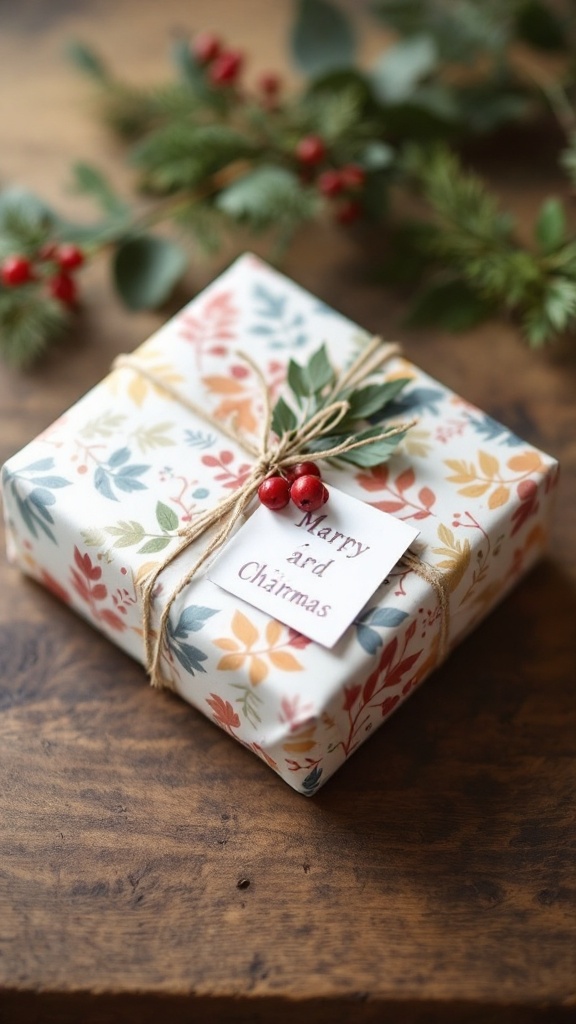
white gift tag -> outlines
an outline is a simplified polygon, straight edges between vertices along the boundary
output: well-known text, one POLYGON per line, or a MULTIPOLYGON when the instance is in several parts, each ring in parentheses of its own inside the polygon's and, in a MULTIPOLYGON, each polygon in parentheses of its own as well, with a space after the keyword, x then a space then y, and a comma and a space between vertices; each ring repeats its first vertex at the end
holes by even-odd
POLYGON ((219 586, 322 645, 329 647, 334 645, 418 534, 419 530, 330 486, 330 500, 315 512, 302 512, 292 503, 280 511, 272 511, 261 505, 230 541, 208 571, 208 578, 219 586))

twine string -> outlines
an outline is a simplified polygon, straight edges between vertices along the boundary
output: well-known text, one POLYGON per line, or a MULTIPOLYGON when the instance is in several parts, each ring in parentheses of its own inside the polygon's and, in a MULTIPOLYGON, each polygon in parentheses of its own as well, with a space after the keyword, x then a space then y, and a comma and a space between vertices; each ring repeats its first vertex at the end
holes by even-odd
MULTIPOLYGON (((246 353, 236 353, 251 367, 261 392, 264 411, 258 445, 243 435, 235 424, 230 425, 216 418, 132 355, 120 354, 113 362, 112 369, 130 369, 146 379, 200 419, 241 447, 253 460, 251 471, 238 489, 223 498, 213 507, 199 514, 191 524, 178 531, 178 542, 162 561, 154 566, 141 584, 143 605, 143 629, 146 667, 153 687, 171 686, 170 682, 162 677, 160 666, 173 603, 217 550, 223 547, 248 508, 264 479, 301 461, 304 453, 308 461, 335 458, 362 447, 388 439, 409 429, 417 420, 396 424, 369 438, 359 439, 353 435, 341 442, 311 451, 305 451, 307 446, 338 427, 350 409, 348 401, 339 396, 365 382, 392 357, 400 351, 397 344, 384 344, 376 336, 365 347, 346 370, 336 378, 323 407, 314 413, 302 424, 276 438, 271 432, 272 414, 271 396, 263 374, 255 362, 246 353), (159 575, 198 539, 212 530, 212 535, 199 557, 191 565, 170 593, 164 605, 157 630, 153 630, 151 623, 154 595, 159 575)), ((408 553, 404 557, 411 568, 434 587, 438 597, 441 614, 440 649, 445 652, 448 635, 448 597, 442 574, 408 553)))

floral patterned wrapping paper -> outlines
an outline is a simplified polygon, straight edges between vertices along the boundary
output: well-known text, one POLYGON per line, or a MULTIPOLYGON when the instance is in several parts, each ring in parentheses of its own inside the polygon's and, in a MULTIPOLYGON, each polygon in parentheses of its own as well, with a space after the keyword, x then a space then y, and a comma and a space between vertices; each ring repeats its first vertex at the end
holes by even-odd
MULTIPOLYGON (((143 662, 142 616, 138 583, 151 564, 164 558, 179 528, 242 482, 249 470, 244 452, 130 368, 116 369, 45 432, 7 462, 2 473, 9 556, 127 652, 143 662)), ((173 607, 162 668, 179 694, 261 758, 298 791, 311 795, 432 671, 438 660, 440 613, 435 588, 401 564, 393 570, 334 648, 327 650, 220 589, 202 573, 180 596, 173 607)), ((418 526, 421 532, 413 551, 444 574, 450 596, 449 643, 450 648, 487 613, 543 550, 557 464, 400 356, 388 363, 385 376, 411 378, 392 412, 396 418, 420 417, 389 462, 370 471, 326 469, 324 478, 349 494, 418 526)), ((245 255, 137 351, 145 365, 223 420, 235 416, 242 432, 254 432, 260 415, 257 384, 237 350, 249 350, 265 373, 274 398, 282 387, 288 358, 303 362, 326 340, 334 364, 341 367, 368 335, 252 255, 245 255)), ((161 574, 154 613, 199 549, 202 539, 161 574)))

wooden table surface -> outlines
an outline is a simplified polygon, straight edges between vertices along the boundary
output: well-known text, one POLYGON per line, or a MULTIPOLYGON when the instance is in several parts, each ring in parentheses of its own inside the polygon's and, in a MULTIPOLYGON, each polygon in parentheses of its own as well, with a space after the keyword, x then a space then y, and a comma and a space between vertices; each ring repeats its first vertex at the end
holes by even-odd
MULTIPOLYGON (((174 696, 150 691, 142 669, 1 558, 0 575, 0 1020, 44 1024, 147 1024, 163 1013, 175 1024, 191 1021, 477 1022, 531 1024, 575 1019, 574 734, 576 539, 576 342, 529 353, 512 329, 496 322, 463 336, 402 332, 406 352, 420 365, 561 461, 563 470, 550 554, 407 704, 311 801, 296 794, 254 757, 174 696)), ((65 191, 69 164, 79 157, 100 163, 121 179, 116 149, 87 111, 90 91, 61 58, 66 39, 79 36, 98 46, 131 77, 151 81, 166 69, 165 45, 173 28, 213 27, 253 54, 253 68, 287 67, 283 43, 291 5, 263 0, 162 0, 21 0, 0 10, 0 176, 35 189, 73 215, 83 211, 83 202, 65 191)), ((128 315, 111 294, 104 265, 84 274, 85 309, 73 340, 27 375, 0 368, 0 461, 27 442, 104 374, 116 352, 136 346, 160 323, 159 315, 128 315)), ((369 258, 354 240, 329 225, 302 233, 285 263, 288 274, 367 328, 389 336, 400 310, 394 299, 368 279, 369 258)), ((488 170, 527 230, 538 200, 562 187, 545 158, 514 171, 504 155, 493 154, 488 170)), ((189 295, 221 268, 216 263, 191 270, 189 295)))

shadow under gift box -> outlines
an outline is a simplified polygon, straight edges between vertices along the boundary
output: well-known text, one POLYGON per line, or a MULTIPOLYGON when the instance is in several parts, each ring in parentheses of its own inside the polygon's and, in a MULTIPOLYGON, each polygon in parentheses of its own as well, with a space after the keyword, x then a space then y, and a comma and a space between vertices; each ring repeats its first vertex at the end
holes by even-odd
MULTIPOLYGON (((141 581, 174 545, 177 531, 242 483, 251 467, 240 446, 183 407, 163 389, 128 367, 115 370, 54 424, 6 463, 2 473, 9 557, 140 662, 144 662, 141 581)), ((264 760, 296 790, 310 796, 437 665, 443 613, 436 588, 401 562, 389 575, 333 649, 324 648, 217 587, 201 572, 176 600, 171 613, 161 672, 181 696, 264 760)), ((373 469, 325 468, 324 479, 349 494, 416 525, 422 532, 412 549, 425 564, 440 571, 448 605, 445 621, 450 649, 485 616, 543 551, 558 465, 400 356, 395 357, 384 367, 383 378, 411 378, 390 412, 391 419, 419 419, 387 463, 373 469)), ((253 256, 245 255, 137 350, 138 359, 153 373, 225 423, 233 417, 240 432, 253 435, 261 420, 260 394, 254 377, 237 352, 247 350, 266 376, 273 401, 282 388, 289 358, 302 363, 325 341, 334 366, 343 367, 368 339, 365 332, 253 256)), ((155 592, 152 624, 158 624, 163 602, 204 548, 203 537, 163 571, 155 592)))

